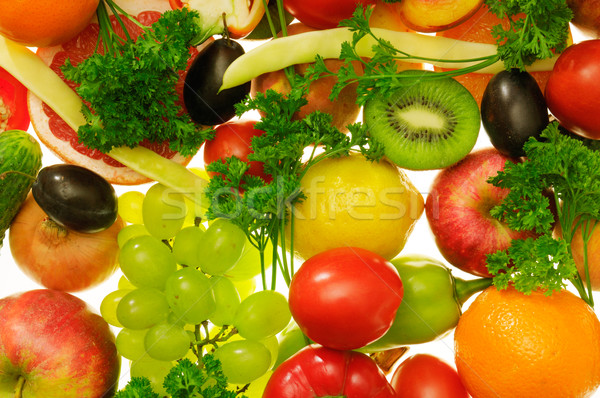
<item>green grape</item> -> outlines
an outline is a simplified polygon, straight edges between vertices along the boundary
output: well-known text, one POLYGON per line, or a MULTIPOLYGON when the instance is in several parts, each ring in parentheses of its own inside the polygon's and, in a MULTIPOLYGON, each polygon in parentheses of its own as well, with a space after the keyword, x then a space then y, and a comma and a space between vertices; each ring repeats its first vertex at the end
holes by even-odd
POLYGON ((133 290, 125 295, 118 304, 116 313, 119 322, 126 328, 138 330, 149 328, 158 323, 165 321, 169 314, 169 306, 165 297, 164 293, 154 288, 141 288, 133 290))
POLYGON ((236 288, 232 281, 225 277, 221 276, 214 276, 209 279, 211 283, 216 305, 216 309, 213 315, 209 319, 215 326, 231 325, 233 322, 236 310, 240 303, 240 298, 236 288))
POLYGON ((128 191, 121 194, 118 198, 118 212, 122 219, 128 223, 135 224, 143 224, 142 213, 142 204, 145 196, 142 192, 136 191, 128 191))
POLYGON ((202 272, 193 268, 188 267, 179 270, 174 273, 167 279, 165 287, 165 293, 167 301, 171 309, 178 318, 183 320, 187 323, 194 324, 198 324, 208 319, 216 311, 216 302, 211 287, 211 282, 202 272))
POLYGON ((261 340, 275 335, 281 331, 287 326, 291 319, 291 315, 286 298, 281 293, 270 290, 264 290, 252 294, 243 300, 240 304, 236 312, 233 325, 235 326, 242 337, 252 340, 261 340))
POLYGON ((278 355, 273 368, 276 368, 283 362, 311 342, 308 339, 300 329, 295 324, 294 327, 284 330, 279 336, 279 344, 278 355))
POLYGON ((174 324, 164 323, 160 323, 149 329, 145 336, 144 341, 145 348, 148 355, 154 359, 165 361, 170 361, 180 359, 186 355, 190 348, 190 338, 186 330, 181 326, 174 324))
POLYGON ((132 290, 136 288, 123 274, 119 279, 118 284, 118 289, 127 289, 132 290))
POLYGON ((217 219, 207 229, 202 240, 198 246, 198 259, 202 271, 210 275, 221 275, 231 269, 240 258, 246 241, 246 235, 238 226, 225 219, 217 219))
POLYGON ((261 343, 257 341, 247 340, 237 340, 226 343, 215 350, 214 354, 215 358, 220 360, 223 372, 229 382, 235 384, 245 384, 249 383, 265 374, 269 369, 271 361, 271 355, 268 349, 261 343))
POLYGON ((141 360, 132 362, 130 369, 130 377, 145 377, 149 379, 154 392, 158 393, 162 397, 168 396, 168 395, 163 385, 163 381, 168 374, 175 363, 170 361, 163 361, 155 360, 149 357, 145 357, 141 360))
POLYGON ((132 284, 138 287, 152 287, 163 290, 167 277, 177 270, 177 264, 174 256, 169 247, 155 237, 148 235, 135 237, 129 240, 122 248, 119 255, 119 261, 122 272, 132 284))
POLYGON ((277 359, 279 351, 279 344, 277 336, 272 336, 265 339, 260 340, 259 342, 263 344, 269 351, 271 356, 271 361, 268 369, 272 369, 277 359))
POLYGON ((117 335, 115 343, 119 354, 125 358, 134 361, 142 360, 148 357, 144 343, 144 338, 148 330, 149 329, 144 329, 136 330, 124 328, 123 327, 117 335))
POLYGON ((100 313, 106 322, 113 326, 120 327, 124 326, 118 321, 117 316, 117 308, 118 304, 124 296, 133 289, 120 289, 112 292, 105 296, 100 305, 100 313))
POLYGON ((240 296, 241 301, 256 291, 257 283, 256 279, 252 279, 242 280, 233 280, 234 284, 240 296))
POLYGON ((156 183, 150 187, 145 196, 143 203, 142 210, 143 222, 150 234, 161 240, 167 240, 173 238, 182 227, 187 213, 187 209, 183 195, 159 183, 156 183))
MULTIPOLYGON (((261 274, 261 264, 260 251, 248 240, 246 240, 241 257, 233 267, 224 274, 235 281, 241 281, 251 279, 261 274)), ((273 257, 273 248, 272 244, 269 240, 264 251, 265 270, 271 266, 273 257)))
POLYGON ((123 248, 126 242, 135 237, 146 235, 150 235, 143 224, 130 224, 121 229, 118 234, 117 239, 118 244, 119 248, 123 248))
POLYGON ((173 253, 178 264, 183 264, 195 268, 201 267, 198 258, 198 244, 202 241, 205 231, 204 227, 189 226, 182 229, 178 232, 174 239, 173 248, 173 253))

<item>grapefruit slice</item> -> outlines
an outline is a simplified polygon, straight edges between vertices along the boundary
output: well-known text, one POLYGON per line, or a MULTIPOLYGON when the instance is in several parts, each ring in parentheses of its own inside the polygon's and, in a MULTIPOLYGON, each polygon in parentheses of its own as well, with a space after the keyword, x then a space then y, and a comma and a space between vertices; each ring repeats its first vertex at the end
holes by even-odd
MULTIPOLYGON (((100 151, 88 148, 78 141, 77 132, 70 127, 48 106, 44 103, 33 93, 28 92, 28 106, 33 128, 42 143, 48 147, 54 154, 64 162, 76 164, 87 168, 101 175, 113 184, 124 185, 135 185, 150 182, 150 179, 123 165, 100 151)), ((93 22, 76 37, 58 46, 37 49, 37 55, 61 77, 65 80, 60 68, 69 57, 74 66, 94 53, 99 30, 98 24, 93 22)), ((164 0, 135 0, 125 2, 124 10, 148 27, 159 18, 162 12, 170 9, 168 1, 164 0)), ((162 156, 183 165, 187 165, 193 157, 185 157, 169 148, 168 142, 162 143, 153 143, 145 142, 140 145, 147 147, 162 156)), ((132 37, 136 37, 142 32, 139 28, 124 18, 125 22, 132 37)), ((181 96, 185 71, 181 73, 177 89, 181 96)), ((114 19, 113 24, 117 32, 123 32, 114 19)), ((74 83, 66 81, 74 89, 74 83)))

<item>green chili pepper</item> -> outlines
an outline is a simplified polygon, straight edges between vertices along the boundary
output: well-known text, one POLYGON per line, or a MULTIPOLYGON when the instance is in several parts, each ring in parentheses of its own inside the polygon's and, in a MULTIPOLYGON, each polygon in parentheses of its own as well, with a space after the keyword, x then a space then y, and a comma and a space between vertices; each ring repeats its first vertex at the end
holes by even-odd
POLYGON ((390 261, 398 271, 403 282, 404 290, 404 296, 392 326, 384 336, 363 349, 368 352, 385 350, 405 345, 429 342, 443 336, 457 325, 458 320, 462 313, 462 305, 474 294, 488 287, 492 284, 491 278, 481 278, 470 280, 464 280, 453 276, 450 269, 438 260, 422 255, 403 255, 390 261))

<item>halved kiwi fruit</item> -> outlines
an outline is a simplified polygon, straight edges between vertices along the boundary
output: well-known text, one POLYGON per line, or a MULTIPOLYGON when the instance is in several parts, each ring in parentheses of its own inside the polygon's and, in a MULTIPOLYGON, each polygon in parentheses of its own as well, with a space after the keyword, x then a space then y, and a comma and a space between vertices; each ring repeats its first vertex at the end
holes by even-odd
POLYGON ((466 88, 450 77, 432 78, 428 75, 437 72, 413 70, 405 70, 400 75, 411 75, 411 79, 406 79, 406 85, 386 95, 375 96, 366 103, 363 112, 363 118, 371 136, 384 145, 384 155, 400 167, 413 170, 428 170, 445 168, 464 158, 474 148, 480 129, 480 114, 478 104, 466 88))

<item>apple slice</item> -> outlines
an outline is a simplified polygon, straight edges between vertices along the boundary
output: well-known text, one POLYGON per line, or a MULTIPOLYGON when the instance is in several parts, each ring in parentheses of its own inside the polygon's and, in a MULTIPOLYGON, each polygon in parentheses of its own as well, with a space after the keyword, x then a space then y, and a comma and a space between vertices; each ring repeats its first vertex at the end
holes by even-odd
POLYGON ((478 10, 483 3, 483 0, 403 0, 400 5, 400 17, 406 26, 416 31, 429 33, 441 31, 455 26, 466 20, 478 10))

